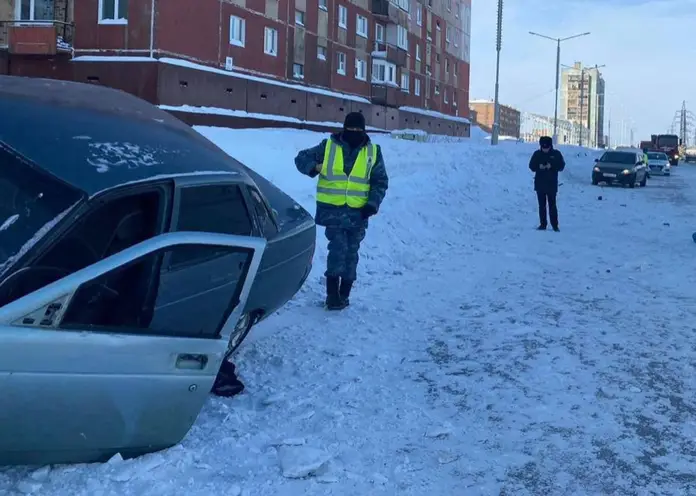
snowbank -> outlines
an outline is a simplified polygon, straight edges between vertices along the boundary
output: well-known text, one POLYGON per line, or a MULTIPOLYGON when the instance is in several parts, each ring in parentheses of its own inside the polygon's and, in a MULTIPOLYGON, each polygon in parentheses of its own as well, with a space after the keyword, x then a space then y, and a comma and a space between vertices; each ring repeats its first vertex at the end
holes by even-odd
MULTIPOLYGON (((359 275, 351 307, 338 315, 322 310, 325 241, 320 229, 315 269, 297 298, 256 329, 235 360, 248 390, 235 399, 211 398, 192 431, 178 447, 131 461, 76 467, 0 469, 0 495, 16 490, 49 496, 243 494, 251 496, 352 494, 444 495, 631 494, 638 487, 657 494, 689 494, 679 478, 691 462, 689 440, 694 437, 690 406, 696 391, 691 363, 694 311, 692 272, 673 269, 693 257, 692 226, 696 171, 679 167, 678 175, 640 189, 602 189, 588 185, 595 152, 577 147, 561 147, 568 163, 559 192, 562 233, 536 232, 536 200, 527 161, 537 145, 504 141, 494 148, 489 142, 423 143, 381 135, 373 137, 382 147, 390 177, 390 189, 380 214, 373 219, 361 252, 359 275)), ((315 210, 315 181, 298 174, 292 160, 300 149, 317 144, 325 135, 297 130, 236 130, 198 128, 200 132, 288 192, 311 211, 315 210)))

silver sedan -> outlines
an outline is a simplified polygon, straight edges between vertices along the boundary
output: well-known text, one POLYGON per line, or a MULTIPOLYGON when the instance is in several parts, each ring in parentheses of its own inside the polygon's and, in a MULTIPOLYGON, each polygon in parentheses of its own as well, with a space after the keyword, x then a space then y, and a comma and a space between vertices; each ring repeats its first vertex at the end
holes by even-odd
POLYGON ((648 152, 648 166, 650 175, 660 175, 669 176, 671 173, 671 167, 668 156, 664 153, 660 152, 648 152))

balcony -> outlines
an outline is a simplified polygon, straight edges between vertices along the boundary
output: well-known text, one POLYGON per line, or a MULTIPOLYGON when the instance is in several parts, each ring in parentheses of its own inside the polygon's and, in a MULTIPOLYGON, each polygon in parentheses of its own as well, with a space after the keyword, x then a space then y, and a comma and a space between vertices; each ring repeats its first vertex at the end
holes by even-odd
POLYGON ((396 24, 407 25, 408 21, 408 13, 404 10, 388 0, 372 0, 372 14, 377 17, 378 20, 385 22, 385 21, 396 24))
POLYGON ((407 61, 408 53, 404 50, 390 43, 378 42, 374 42, 374 45, 372 55, 373 59, 382 59, 394 64, 399 67, 403 67, 407 65, 407 61))
POLYGON ((34 55, 55 55, 60 52, 71 52, 74 36, 74 24, 69 22, 54 20, 32 20, 28 21, 0 20, 0 49, 7 49, 11 54, 34 55))

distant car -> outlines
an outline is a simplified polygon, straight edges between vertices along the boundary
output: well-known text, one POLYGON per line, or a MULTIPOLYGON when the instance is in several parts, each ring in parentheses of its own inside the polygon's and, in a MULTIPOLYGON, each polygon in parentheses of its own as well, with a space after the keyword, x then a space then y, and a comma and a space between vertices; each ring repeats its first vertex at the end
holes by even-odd
POLYGON ((669 176, 671 173, 671 167, 670 163, 669 158, 665 153, 659 152, 647 152, 648 159, 648 163, 649 173, 652 175, 660 175, 669 176))
POLYGON ((0 76, 0 233, 0 465, 90 462, 104 460, 117 453, 131 456, 171 447, 186 435, 207 398, 222 362, 242 341, 253 324, 274 312, 298 292, 311 269, 317 231, 311 215, 282 191, 235 160, 179 120, 136 97, 97 85, 0 76))
POLYGON ((592 184, 596 185, 600 183, 627 185, 631 188, 634 188, 637 182, 642 187, 646 187, 648 176, 648 170, 643 161, 643 152, 639 150, 609 150, 604 152, 600 158, 595 160, 595 164, 592 174, 592 184))
POLYGON ((691 147, 693 148, 686 148, 684 156, 684 159, 685 163, 696 163, 696 148, 691 147))

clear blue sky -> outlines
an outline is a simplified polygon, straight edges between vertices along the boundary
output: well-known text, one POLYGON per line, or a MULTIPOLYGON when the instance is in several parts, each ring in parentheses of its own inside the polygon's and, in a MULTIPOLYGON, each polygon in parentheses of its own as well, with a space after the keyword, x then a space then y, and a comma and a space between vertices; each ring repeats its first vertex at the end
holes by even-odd
MULTIPOLYGON (((606 83, 606 120, 611 115, 613 136, 617 133, 622 119, 635 129, 635 141, 655 133, 666 132, 683 101, 696 114, 696 0, 504 0, 503 23, 503 42, 501 56, 500 101, 520 109, 552 116, 554 101, 556 46, 554 42, 530 35, 529 30, 556 38, 591 31, 590 35, 561 43, 561 63, 568 65, 580 60, 586 65, 607 65, 602 70, 606 83)), ((494 96, 497 0, 472 0, 471 81, 471 99, 486 99, 494 96)))

